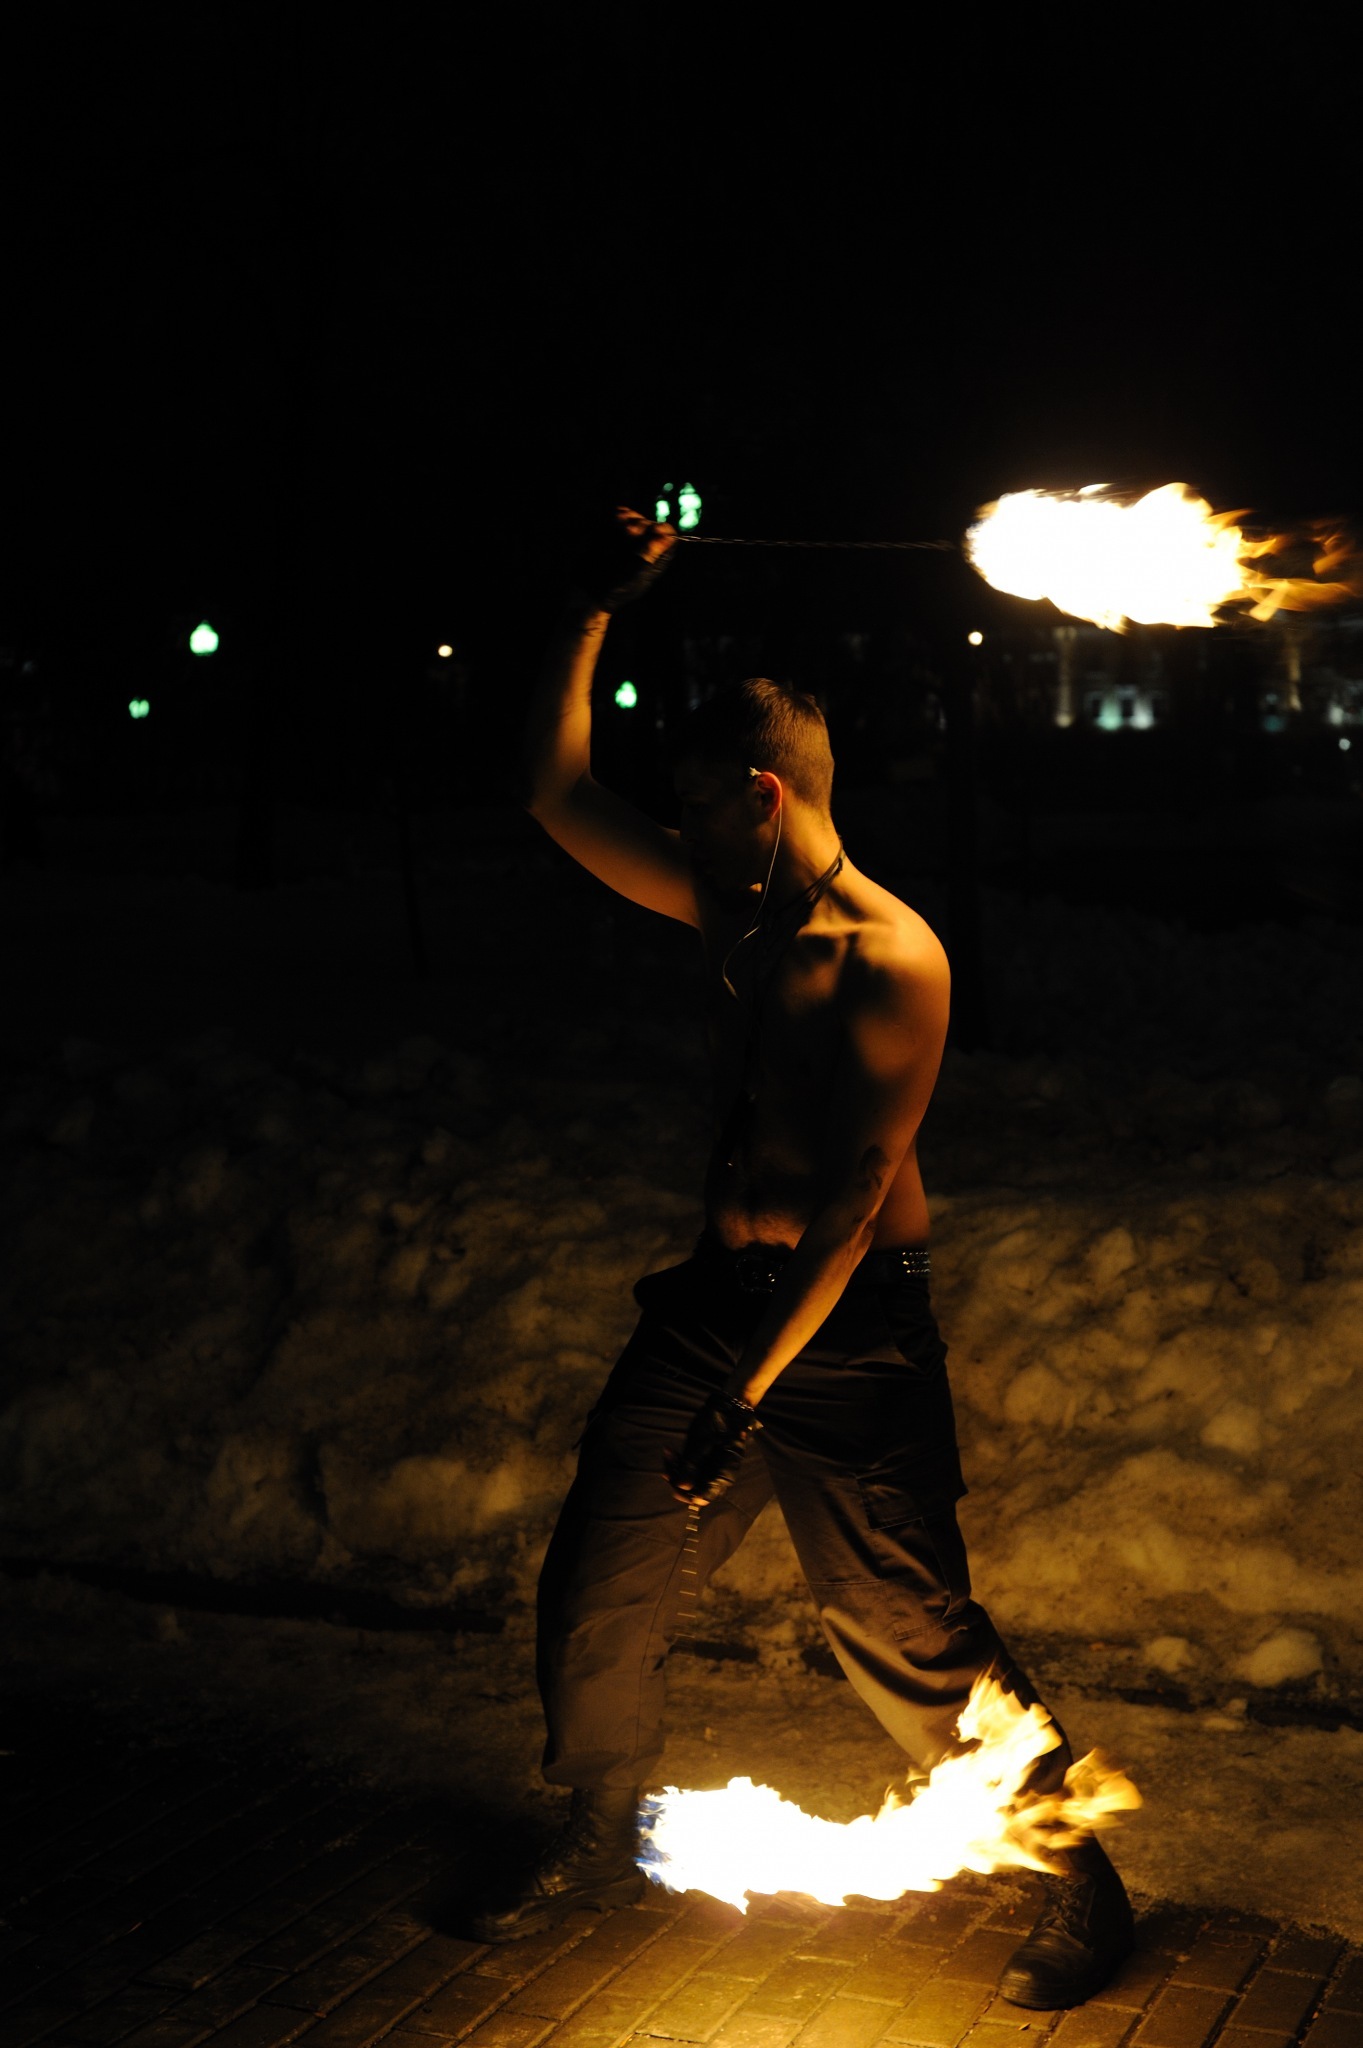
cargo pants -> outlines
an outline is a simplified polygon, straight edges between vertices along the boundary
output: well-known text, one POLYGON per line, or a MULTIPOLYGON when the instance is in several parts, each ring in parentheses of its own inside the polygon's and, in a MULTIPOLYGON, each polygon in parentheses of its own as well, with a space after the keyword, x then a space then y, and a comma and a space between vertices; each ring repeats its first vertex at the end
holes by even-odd
MULTIPOLYGON (((585 1425, 577 1473, 546 1554, 539 1584, 537 1674, 548 1730, 543 1766, 547 1783, 621 1790, 651 1781, 664 1751, 665 1663, 683 1617, 774 1495, 783 1514, 827 1641, 848 1680, 915 1767, 926 1771, 958 1745, 955 1724, 976 1677, 989 1669, 1026 1705, 1038 1697, 975 1599, 954 1505, 964 1492, 945 1357, 924 1276, 852 1282, 821 1328, 764 1395, 758 1412, 763 1428, 749 1445, 731 1490, 696 1514, 673 1498, 664 1475, 663 1452, 680 1447, 696 1409, 725 1382, 763 1312, 770 1290, 741 1283, 742 1258, 703 1239, 687 1263, 640 1281, 633 1292, 642 1316, 585 1425)), ((1060 1748, 1039 1761, 1029 1782, 1035 1791, 1056 1789, 1072 1756, 1062 1730, 1060 1748)))

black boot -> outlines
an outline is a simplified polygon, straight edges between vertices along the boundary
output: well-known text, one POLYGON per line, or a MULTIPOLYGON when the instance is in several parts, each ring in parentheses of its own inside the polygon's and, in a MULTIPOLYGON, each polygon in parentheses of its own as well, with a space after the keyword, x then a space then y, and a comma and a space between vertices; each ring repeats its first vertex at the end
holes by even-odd
POLYGON ((601 1790, 574 1788, 567 1825, 504 1902, 479 1914, 471 1923, 472 1938, 487 1944, 515 1940, 548 1928, 579 1906, 603 1911, 633 1903, 642 1893, 646 1881, 637 1866, 639 1789, 601 1790))
POLYGON ((1064 1853, 1070 1874, 1050 1880, 1056 1889, 1055 1898, 1025 1943, 1015 1952, 1001 1976, 999 1988, 1004 1998, 1025 2008, 1047 2010, 1078 2005, 1101 1989, 1133 1947, 1133 1918, 1123 1883, 1100 1845, 1091 1836, 1081 1847, 1064 1853))

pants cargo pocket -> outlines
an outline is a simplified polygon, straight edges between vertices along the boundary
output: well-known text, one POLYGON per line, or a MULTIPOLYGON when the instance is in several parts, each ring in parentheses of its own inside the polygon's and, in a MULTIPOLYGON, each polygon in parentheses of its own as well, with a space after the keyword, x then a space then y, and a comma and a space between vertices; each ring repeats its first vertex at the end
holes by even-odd
POLYGON ((944 1491, 940 1464, 927 1469, 919 1462, 864 1475, 857 1480, 863 1509, 880 1570, 894 1610, 891 1626, 895 1641, 906 1642, 931 1630, 956 1628, 971 1598, 971 1584, 964 1542, 957 1522, 952 1491, 944 1491))

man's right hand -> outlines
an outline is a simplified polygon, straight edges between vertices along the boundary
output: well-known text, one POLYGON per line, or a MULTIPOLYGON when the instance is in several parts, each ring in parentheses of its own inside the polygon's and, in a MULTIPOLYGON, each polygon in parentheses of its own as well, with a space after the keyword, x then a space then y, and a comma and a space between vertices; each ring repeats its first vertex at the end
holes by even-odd
POLYGON ((646 561, 651 562, 667 554, 678 541, 677 531, 671 524, 653 522, 630 507, 616 507, 615 517, 619 526, 646 561))
POLYGON ((610 615, 649 592, 668 562, 678 540, 674 527, 650 521, 630 507, 617 507, 613 531, 600 546, 593 548, 578 570, 578 579, 584 599, 596 610, 610 615))

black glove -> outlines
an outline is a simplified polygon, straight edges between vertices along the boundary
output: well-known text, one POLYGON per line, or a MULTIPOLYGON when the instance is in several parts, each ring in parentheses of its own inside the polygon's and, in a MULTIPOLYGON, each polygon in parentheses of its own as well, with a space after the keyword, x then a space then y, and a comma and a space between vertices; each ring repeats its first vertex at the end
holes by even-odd
POLYGON ((681 1453, 665 1452, 664 1464, 674 1495, 689 1505, 704 1505, 721 1497, 733 1485, 744 1450, 761 1426, 754 1409, 738 1396, 717 1394, 700 1409, 690 1425, 681 1453))

